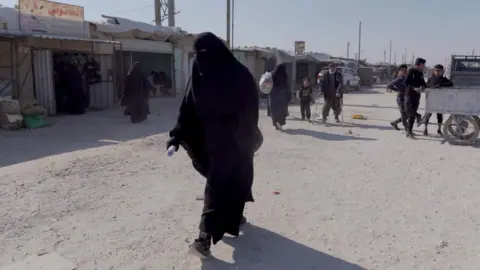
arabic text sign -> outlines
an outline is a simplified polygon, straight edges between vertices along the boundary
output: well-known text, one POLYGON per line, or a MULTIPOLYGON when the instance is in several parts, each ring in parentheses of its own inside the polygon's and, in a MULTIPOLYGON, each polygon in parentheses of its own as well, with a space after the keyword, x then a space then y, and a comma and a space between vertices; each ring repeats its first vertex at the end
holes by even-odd
POLYGON ((294 43, 295 49, 295 54, 303 54, 305 50, 305 41, 295 41, 295 45, 294 43))
POLYGON ((60 3, 43 0, 19 0, 19 5, 21 20, 21 29, 24 31, 37 31, 52 34, 74 36, 83 36, 84 24, 84 9, 83 7, 60 3))
POLYGON ((59 18, 78 21, 84 21, 84 9, 83 7, 66 4, 54 2, 43 0, 19 0, 19 5, 21 13, 42 16, 59 18))

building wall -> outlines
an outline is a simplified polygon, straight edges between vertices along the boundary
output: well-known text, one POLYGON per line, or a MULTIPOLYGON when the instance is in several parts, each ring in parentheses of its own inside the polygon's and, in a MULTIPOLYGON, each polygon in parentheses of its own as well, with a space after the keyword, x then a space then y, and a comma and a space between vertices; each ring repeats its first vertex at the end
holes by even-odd
POLYGON ((14 73, 13 75, 14 67, 12 49, 13 45, 10 41, 6 40, 4 41, 0 40, 0 96, 2 96, 2 93, 11 93, 12 87, 12 83, 14 79, 14 73))

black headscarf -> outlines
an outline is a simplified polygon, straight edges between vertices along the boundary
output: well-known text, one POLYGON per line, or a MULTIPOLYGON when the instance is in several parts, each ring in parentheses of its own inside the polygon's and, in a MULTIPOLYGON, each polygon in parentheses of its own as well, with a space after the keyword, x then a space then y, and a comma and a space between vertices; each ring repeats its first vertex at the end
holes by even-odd
POLYGON ((144 76, 143 76, 141 64, 138 62, 134 62, 131 68, 126 77, 125 81, 124 98, 124 102, 128 102, 130 101, 144 98, 146 89, 145 80, 144 76))
POLYGON ((198 113, 206 117, 217 116, 235 111, 251 102, 252 95, 244 95, 245 91, 256 88, 256 83, 248 69, 238 61, 222 40, 209 31, 198 35, 194 43, 194 49, 196 53, 196 58, 192 70, 192 85, 194 100, 198 113))
POLYGON ((288 76, 285 64, 279 64, 272 73, 273 85, 277 87, 283 88, 287 88, 288 86, 288 76))

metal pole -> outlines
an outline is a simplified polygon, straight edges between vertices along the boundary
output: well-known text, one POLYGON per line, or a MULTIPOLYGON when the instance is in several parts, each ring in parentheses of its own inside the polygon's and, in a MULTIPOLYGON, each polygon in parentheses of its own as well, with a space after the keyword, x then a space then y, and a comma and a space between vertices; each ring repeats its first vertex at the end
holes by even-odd
POLYGON ((361 33, 362 27, 362 23, 360 20, 359 25, 359 31, 358 48, 358 60, 357 64, 358 68, 360 66, 361 52, 361 33))
POLYGON ((234 22, 235 8, 235 0, 232 0, 232 10, 231 17, 232 15, 231 22, 231 45, 232 51, 234 48, 234 24, 235 20, 234 22))
POLYGON ((404 59, 404 64, 407 64, 407 48, 405 48, 404 59))
POLYGON ((231 21, 231 0, 226 0, 226 42, 228 47, 230 48, 231 42, 231 21))
POLYGON ((154 0, 154 4, 155 20, 155 25, 160 26, 161 26, 162 22, 161 21, 161 1, 159 0, 154 0))
POLYGON ((350 47, 350 43, 348 40, 347 45, 347 53, 346 58, 349 59, 349 51, 350 47))
POLYGON ((394 52, 394 65, 396 65, 397 64, 396 59, 396 52, 394 52))
POLYGON ((168 14, 168 25, 171 27, 175 27, 175 0, 168 0, 167 4, 168 14))
POLYGON ((472 49, 472 56, 476 55, 475 54, 475 49, 472 49))
POLYGON ((386 63, 386 50, 384 50, 384 58, 383 62, 386 63))
POLYGON ((389 63, 391 66, 392 62, 392 40, 390 40, 389 56, 389 63))

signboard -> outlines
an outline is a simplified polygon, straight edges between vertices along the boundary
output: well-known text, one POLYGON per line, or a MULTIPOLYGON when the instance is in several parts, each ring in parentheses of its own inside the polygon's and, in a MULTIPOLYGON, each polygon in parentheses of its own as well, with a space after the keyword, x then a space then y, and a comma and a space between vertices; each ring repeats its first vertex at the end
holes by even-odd
POLYGON ((84 9, 83 7, 43 0, 19 0, 20 28, 23 31, 39 32, 49 34, 82 37, 86 37, 85 31, 84 14, 84 9))
POLYGON ((466 88, 468 87, 455 87, 453 88, 433 89, 435 88, 426 89, 426 104, 425 109, 427 112, 451 114, 466 115, 480 115, 480 94, 480 90, 476 87, 466 88))
POLYGON ((303 54, 305 51, 305 41, 295 41, 294 48, 295 46, 295 54, 303 54))

